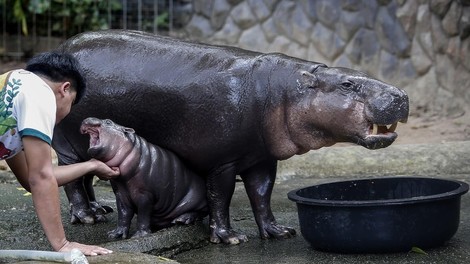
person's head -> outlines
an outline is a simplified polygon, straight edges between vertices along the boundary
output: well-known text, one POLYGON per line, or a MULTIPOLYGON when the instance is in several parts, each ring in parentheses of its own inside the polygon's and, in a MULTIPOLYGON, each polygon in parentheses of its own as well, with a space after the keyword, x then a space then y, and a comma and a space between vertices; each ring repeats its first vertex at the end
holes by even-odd
POLYGON ((82 74, 80 66, 77 60, 69 54, 61 52, 45 52, 35 56, 28 61, 25 69, 40 76, 41 78, 46 79, 56 95, 57 103, 57 122, 64 118, 70 111, 71 106, 79 102, 85 93, 86 87, 86 81, 82 74))

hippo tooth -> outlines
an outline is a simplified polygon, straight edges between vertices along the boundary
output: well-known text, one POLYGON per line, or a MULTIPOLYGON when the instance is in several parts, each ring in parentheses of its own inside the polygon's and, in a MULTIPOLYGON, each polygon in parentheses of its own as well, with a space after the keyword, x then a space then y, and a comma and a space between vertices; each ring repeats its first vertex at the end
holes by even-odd
POLYGON ((389 133, 390 132, 394 132, 397 126, 398 122, 397 122, 393 124, 388 128, 389 133))
POLYGON ((378 125, 377 124, 373 124, 372 133, 370 134, 375 135, 379 134, 378 133, 378 125))

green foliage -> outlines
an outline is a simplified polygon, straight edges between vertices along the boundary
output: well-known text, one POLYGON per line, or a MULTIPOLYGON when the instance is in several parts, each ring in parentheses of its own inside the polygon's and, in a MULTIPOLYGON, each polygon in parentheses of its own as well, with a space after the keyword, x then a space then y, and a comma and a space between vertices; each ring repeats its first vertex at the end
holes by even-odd
MULTIPOLYGON (((122 0, 0 0, 0 16, 6 15, 5 21, 7 22, 6 28, 8 33, 13 34, 20 30, 23 35, 27 35, 33 32, 44 37, 49 35, 63 37, 69 37, 81 32, 98 30, 119 27, 122 22, 122 13, 123 11, 122 0)), ((169 21, 168 10, 163 10, 159 15, 142 21, 142 30, 152 30, 155 24, 162 29, 168 29, 169 21)), ((137 16, 128 14, 134 19, 137 16)), ((128 1, 132 6, 133 1, 128 1)))
POLYGON ((15 0, 13 4, 13 14, 16 20, 21 23, 22 32, 23 32, 26 36, 28 32, 27 27, 26 16, 22 6, 21 0, 15 0))

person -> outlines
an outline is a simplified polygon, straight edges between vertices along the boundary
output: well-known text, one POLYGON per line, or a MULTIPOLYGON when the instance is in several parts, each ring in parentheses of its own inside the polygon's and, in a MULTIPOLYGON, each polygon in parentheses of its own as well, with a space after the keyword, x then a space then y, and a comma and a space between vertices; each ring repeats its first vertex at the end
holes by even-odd
POLYGON ((53 166, 51 145, 54 126, 58 123, 70 112, 72 105, 78 103, 85 93, 86 84, 78 63, 71 55, 59 52, 45 52, 31 58, 27 63, 25 69, 13 70, 0 76, 1 89, 0 94, 0 158, 5 160, 21 185, 32 194, 32 198, 36 213, 49 242, 54 250, 64 252, 77 248, 84 254, 89 256, 112 253, 112 251, 98 246, 81 244, 67 240, 61 219, 59 192, 59 187, 86 174, 93 173, 103 179, 111 179, 119 175, 119 169, 109 167, 100 161, 93 159, 85 162, 61 166, 53 166))

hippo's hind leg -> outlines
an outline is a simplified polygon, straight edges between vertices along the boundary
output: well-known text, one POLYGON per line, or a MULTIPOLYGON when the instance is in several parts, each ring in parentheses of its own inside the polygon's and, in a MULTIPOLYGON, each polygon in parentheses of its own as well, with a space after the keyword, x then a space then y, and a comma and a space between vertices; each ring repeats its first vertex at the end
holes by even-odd
POLYGON ((243 173, 241 176, 244 183, 247 194, 249 198, 256 221, 259 228, 260 235, 262 239, 267 239, 271 237, 276 238, 292 238, 296 233, 293 228, 280 225, 277 223, 273 215, 270 204, 271 196, 275 180, 277 167, 277 161, 273 160, 269 160, 258 164, 243 173), (264 186, 264 188, 260 188, 260 186, 264 186))

